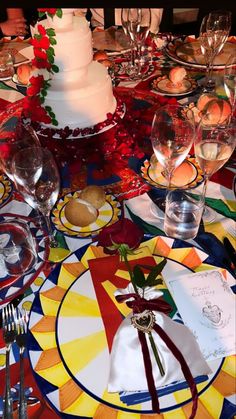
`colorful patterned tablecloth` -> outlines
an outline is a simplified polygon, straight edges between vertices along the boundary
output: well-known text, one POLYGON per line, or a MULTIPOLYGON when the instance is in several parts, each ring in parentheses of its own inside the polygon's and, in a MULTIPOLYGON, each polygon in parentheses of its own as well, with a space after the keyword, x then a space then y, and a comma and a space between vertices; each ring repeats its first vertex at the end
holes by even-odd
MULTIPOLYGON (((104 133, 78 140, 68 140, 58 141, 51 138, 42 139, 42 143, 53 150, 61 170, 62 186, 60 196, 81 189, 88 184, 96 184, 102 186, 107 192, 115 195, 120 202, 125 215, 141 225, 145 232, 146 238, 154 236, 163 236, 162 248, 167 251, 169 239, 164 237, 163 222, 155 220, 150 212, 150 192, 159 193, 140 175, 140 166, 146 157, 151 155, 150 137, 150 126, 155 109, 168 102, 175 102, 176 98, 162 97, 150 90, 150 79, 132 83, 124 78, 114 90, 115 94, 126 106, 126 113, 116 126, 104 133)), ((176 259, 191 265, 198 260, 193 269, 197 269, 203 262, 223 269, 227 268, 234 276, 234 269, 221 242, 226 235, 235 246, 235 197, 232 190, 233 180, 235 176, 235 160, 231 160, 211 178, 207 192, 207 204, 217 211, 216 222, 201 227, 198 236, 187 244, 188 251, 179 248, 179 243, 174 242, 169 247, 176 259), (198 248, 197 255, 204 253, 205 259, 197 258, 193 248, 198 248)), ((41 364, 36 375, 37 385, 26 354, 25 359, 25 372, 28 395, 29 418, 49 418, 64 417, 69 419, 72 412, 78 417, 109 418, 123 418, 123 413, 107 409, 102 404, 91 403, 91 415, 83 416, 83 403, 87 403, 87 395, 76 390, 69 399, 70 385, 75 386, 73 380, 56 383, 48 375, 53 369, 51 356, 45 359, 46 364, 41 364), (48 405, 52 396, 57 398, 57 414, 48 405), (41 382, 38 377, 46 365, 46 374, 41 382), (45 392, 39 391, 37 384, 42 388, 45 384, 45 392), (76 407, 73 411, 73 402, 76 407)), ((230 357, 223 361, 223 365, 213 384, 201 393, 200 402, 199 418, 229 419, 236 411, 233 397, 234 357, 230 357)), ((75 254, 80 261, 84 253, 81 249, 92 243, 92 237, 81 238, 66 236, 58 230, 56 234, 60 244, 59 248, 50 250, 49 261, 41 272, 26 289, 23 298, 19 304, 27 310, 31 309, 34 299, 44 292, 44 288, 40 288, 54 267, 62 272, 65 258, 75 254)), ((0 117, 8 131, 12 132, 21 113, 23 96, 26 90, 12 81, 0 82, 0 117)), ((35 213, 22 199, 9 180, 0 175, 0 220, 16 217, 35 217, 35 213)), ((150 52, 154 72, 149 77, 165 72, 177 64, 172 61, 161 51, 152 50, 150 52)), ((19 356, 15 343, 11 356, 11 370, 13 391, 17 400, 17 383, 19 379, 19 356)), ((188 417, 190 407, 185 406, 152 417, 166 419, 188 417)), ((47 303, 41 307, 40 316, 50 307, 49 313, 53 315, 63 295, 49 294, 47 303)), ((0 393, 2 396, 4 383, 5 347, 1 332, 0 337, 0 393)), ((203 74, 198 68, 188 72, 198 81, 202 80, 203 74)), ((197 91, 180 99, 182 103, 188 103, 196 99, 197 91)), ((66 278, 70 277, 70 281, 75 280, 79 272, 69 269, 66 273, 66 278)), ((142 419, 150 416, 133 413, 128 416, 129 419, 142 419)), ((21 293, 21 284, 11 293, 14 297, 21 293)), ((175 395, 181 405, 183 401, 183 392, 175 395)), ((57 275, 54 286, 59 285, 60 279, 57 275)), ((34 305, 32 310, 37 311, 38 305, 34 305)), ((0 397, 0 413, 2 408, 2 401, 0 397)), ((36 338, 35 347, 40 343, 36 338)))

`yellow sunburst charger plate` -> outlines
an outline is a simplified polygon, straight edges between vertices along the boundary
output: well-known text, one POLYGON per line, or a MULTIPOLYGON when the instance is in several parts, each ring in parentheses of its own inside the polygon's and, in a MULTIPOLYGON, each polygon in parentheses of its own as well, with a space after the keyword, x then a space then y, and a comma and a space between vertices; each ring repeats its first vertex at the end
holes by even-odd
POLYGON ((98 210, 98 216, 96 220, 92 223, 84 227, 76 226, 70 223, 65 216, 65 206, 70 199, 79 197, 80 191, 75 191, 75 192, 67 194, 60 198, 56 204, 52 212, 51 218, 54 225, 57 230, 62 232, 66 235, 70 236, 85 237, 94 236, 98 234, 101 230, 103 228, 117 221, 121 213, 120 204, 116 199, 114 195, 106 194, 106 201, 104 205, 98 210))
POLYGON ((6 202, 10 197, 12 190, 12 184, 10 180, 4 175, 0 175, 0 205, 2 205, 6 203, 6 202))
MULTIPOLYGON (((170 187, 174 189, 178 187, 187 187, 194 188, 203 181, 203 173, 198 164, 195 158, 188 157, 178 168, 176 168, 173 174, 171 183, 170 187)), ((145 160, 141 168, 141 176, 152 186, 160 188, 165 188, 168 186, 168 182, 167 178, 163 176, 163 167, 157 160, 154 154, 153 154, 150 159, 145 160)))
MULTIPOLYGON (((46 280, 39 290, 39 297, 33 302, 29 323, 29 337, 28 346, 31 365, 35 373, 36 380, 44 396, 56 411, 65 418, 112 419, 180 419, 190 417, 191 407, 191 398, 189 389, 177 389, 172 393, 160 398, 161 408, 161 414, 153 414, 150 408, 150 403, 146 402, 130 406, 125 405, 116 394, 108 393, 104 381, 105 372, 102 362, 107 350, 107 342, 98 302, 91 279, 87 261, 105 256, 101 247, 85 245, 84 250, 80 249, 63 261, 46 280)), ((212 372, 207 381, 197 384, 199 399, 197 417, 202 418, 214 419, 230 417, 235 408, 234 403, 227 400, 235 393, 235 357, 230 356, 222 360, 211 361, 212 372), (230 415, 225 415, 226 410, 230 415)), ((216 268, 208 263, 208 254, 195 247, 185 246, 185 241, 180 247, 180 242, 167 237, 159 236, 146 241, 143 250, 154 257, 158 263, 164 256, 168 259, 163 278, 190 271, 197 272, 216 268)), ((122 316, 127 316, 128 312, 121 311, 126 307, 115 303, 113 294, 116 287, 111 281, 104 280, 100 277, 104 298, 120 310, 122 316)), ((235 283, 233 277, 224 269, 220 270, 231 286, 235 283)), ((128 273, 124 271, 119 271, 122 278, 129 278, 128 273)), ((157 286, 165 292, 165 284, 157 286)))

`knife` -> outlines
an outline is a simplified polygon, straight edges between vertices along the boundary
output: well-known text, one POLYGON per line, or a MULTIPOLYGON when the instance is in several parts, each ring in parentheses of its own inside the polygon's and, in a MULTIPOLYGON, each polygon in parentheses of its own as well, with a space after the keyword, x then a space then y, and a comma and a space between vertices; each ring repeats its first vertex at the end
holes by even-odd
POLYGON ((231 261, 234 266, 234 269, 236 269, 236 251, 234 247, 232 245, 230 241, 226 236, 223 240, 223 243, 226 250, 231 261))

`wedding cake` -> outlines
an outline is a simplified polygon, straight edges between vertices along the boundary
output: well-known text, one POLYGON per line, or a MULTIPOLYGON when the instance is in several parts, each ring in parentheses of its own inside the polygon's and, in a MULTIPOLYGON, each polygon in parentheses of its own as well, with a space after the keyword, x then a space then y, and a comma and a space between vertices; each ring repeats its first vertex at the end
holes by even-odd
POLYGON ((114 113, 117 105, 116 100, 113 94, 111 79, 105 67, 96 61, 93 61, 92 36, 88 21, 83 16, 73 16, 74 9, 62 9, 62 18, 56 16, 50 17, 40 22, 45 28, 54 28, 56 43, 53 47, 55 54, 55 64, 59 67, 59 72, 52 75, 44 104, 45 109, 49 106, 53 111, 58 122, 57 129, 63 128, 68 126, 71 129, 91 127, 107 119, 107 113, 114 113))

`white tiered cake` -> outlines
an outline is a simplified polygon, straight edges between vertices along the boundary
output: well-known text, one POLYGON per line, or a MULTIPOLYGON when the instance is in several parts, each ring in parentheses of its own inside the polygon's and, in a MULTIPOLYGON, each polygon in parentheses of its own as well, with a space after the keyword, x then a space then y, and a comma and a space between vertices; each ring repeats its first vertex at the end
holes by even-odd
POLYGON ((59 125, 55 128, 63 128, 67 126, 71 129, 90 127, 95 125, 107 119, 107 113, 114 113, 117 103, 113 94, 111 78, 108 74, 107 69, 101 64, 93 60, 92 41, 92 34, 87 20, 83 17, 73 15, 74 9, 62 9, 63 13, 62 19, 55 16, 40 22, 46 28, 51 27, 55 28, 57 44, 53 46, 55 53, 55 63, 59 68, 59 73, 53 74, 45 101, 44 106, 51 106, 59 125))

